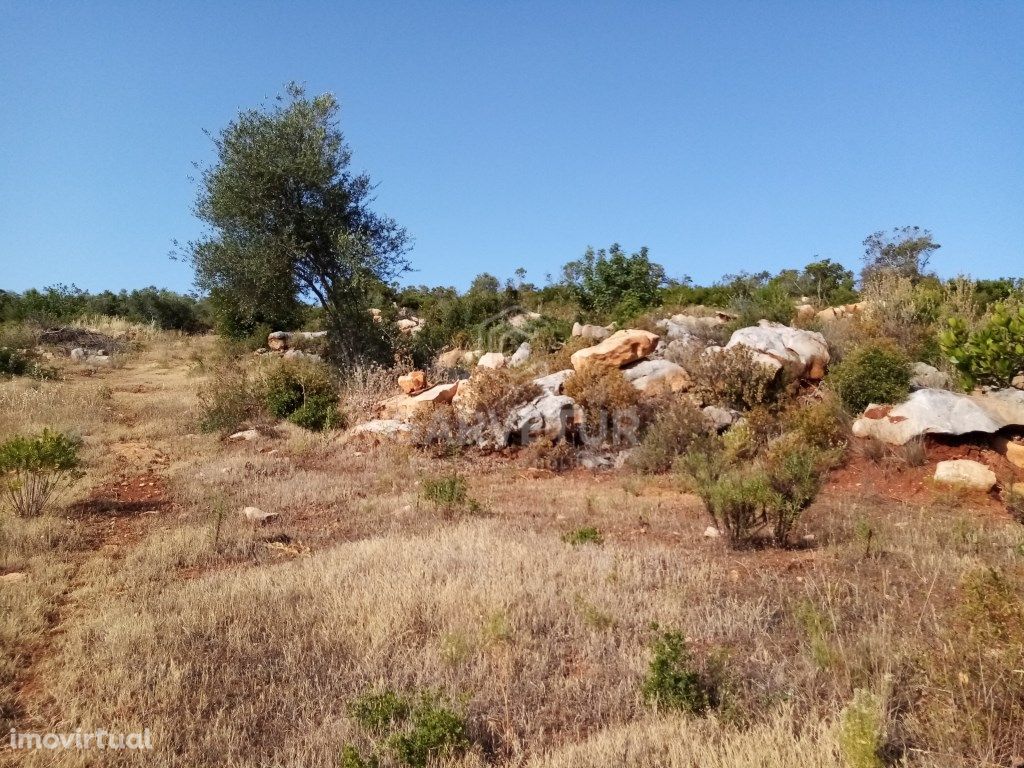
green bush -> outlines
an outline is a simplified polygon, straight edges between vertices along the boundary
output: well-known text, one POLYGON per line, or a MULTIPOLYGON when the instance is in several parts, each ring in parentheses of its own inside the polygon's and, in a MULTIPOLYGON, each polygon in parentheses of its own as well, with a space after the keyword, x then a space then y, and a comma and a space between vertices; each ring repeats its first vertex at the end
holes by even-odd
POLYGON ((375 755, 364 758, 357 748, 351 745, 344 745, 339 758, 339 764, 340 768, 378 768, 380 762, 375 755))
POLYGON ((213 378, 200 388, 199 394, 200 416, 199 428, 205 432, 231 433, 246 424, 265 417, 265 407, 260 393, 245 371, 237 366, 227 366, 217 370, 213 378))
POLYGON ((598 545, 603 543, 603 536, 598 528, 591 526, 586 526, 564 534, 561 539, 565 542, 573 546, 578 546, 586 544, 593 544, 598 545))
POLYGON ((323 364, 304 361, 283 361, 264 380, 264 401, 269 412, 277 418, 285 418, 299 426, 314 431, 344 426, 344 420, 338 410, 338 393, 337 386, 328 368, 323 364))
POLYGON ((741 345, 728 349, 724 349, 714 354, 706 354, 701 351, 693 355, 682 364, 689 373, 694 383, 690 392, 705 404, 715 404, 742 410, 777 402, 785 390, 784 375, 757 361, 752 351, 741 345))
POLYGON ((705 416, 689 399, 682 398, 674 400, 664 409, 660 411, 646 431, 641 441, 631 454, 629 461, 631 465, 641 473, 654 474, 668 471, 677 457, 686 451, 694 440, 708 431, 705 416))
POLYGON ((449 513, 462 506, 473 504, 468 495, 468 485, 465 479, 456 472, 437 477, 425 479, 422 485, 422 494, 423 498, 449 513))
POLYGON ((78 470, 80 441, 63 433, 46 430, 34 437, 16 436, 0 445, 0 493, 16 515, 22 517, 33 517, 41 514, 82 475, 78 470))
POLYGON ((380 733, 404 721, 408 716, 411 710, 408 700, 390 690, 385 690, 380 692, 364 693, 351 703, 348 709, 350 715, 364 728, 373 733, 380 733))
POLYGON ((667 631, 656 638, 652 645, 652 658, 642 686, 642 693, 647 701, 661 709, 679 710, 696 715, 704 714, 714 703, 716 689, 695 667, 682 633, 667 631))
POLYGON ((971 329, 962 317, 952 317, 947 322, 949 327, 939 335, 939 342, 942 353, 962 374, 969 385, 984 384, 1006 387, 1018 373, 1024 371, 1024 304, 998 303, 976 329, 971 329))
POLYGON ((854 413, 859 413, 872 403, 899 403, 906 398, 910 390, 911 368, 910 361, 902 352, 888 345, 869 343, 854 349, 843 361, 832 367, 827 380, 847 408, 854 413))
POLYGON ((841 720, 839 738, 840 749, 846 763, 851 768, 884 768, 885 764, 880 755, 883 744, 883 733, 879 702, 875 696, 866 690, 858 689, 849 705, 843 711, 841 720))
POLYGON ((435 696, 424 695, 410 714, 408 730, 391 736, 389 743, 398 761, 412 768, 424 768, 435 759, 455 756, 465 751, 470 745, 465 717, 447 706, 441 704, 435 696))

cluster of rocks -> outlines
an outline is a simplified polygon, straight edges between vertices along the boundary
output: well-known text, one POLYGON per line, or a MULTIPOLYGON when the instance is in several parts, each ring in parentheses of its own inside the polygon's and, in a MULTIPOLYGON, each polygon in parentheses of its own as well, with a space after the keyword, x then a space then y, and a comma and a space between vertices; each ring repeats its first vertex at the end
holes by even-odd
POLYGON ((303 358, 318 362, 322 359, 320 355, 302 348, 314 347, 326 342, 328 331, 294 331, 290 332, 276 331, 269 334, 267 338, 267 346, 256 350, 255 355, 274 355, 289 359, 298 359, 303 358))
MULTIPOLYGON (((408 309, 403 308, 398 310, 399 316, 395 324, 400 333, 407 335, 415 335, 419 333, 425 325, 425 320, 415 315, 408 309)), ((375 307, 368 310, 375 322, 379 323, 384 322, 383 311, 375 307)))
POLYGON ((70 359, 77 363, 96 366, 107 366, 111 364, 112 358, 105 349, 89 349, 82 347, 76 347, 70 350, 69 355, 70 359))

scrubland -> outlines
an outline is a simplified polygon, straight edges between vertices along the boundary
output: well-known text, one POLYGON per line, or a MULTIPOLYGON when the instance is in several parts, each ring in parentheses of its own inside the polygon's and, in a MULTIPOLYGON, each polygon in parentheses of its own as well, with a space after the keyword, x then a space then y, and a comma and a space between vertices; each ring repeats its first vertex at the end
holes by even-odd
MULTIPOLYGON (((199 392, 228 365, 216 338, 153 333, 108 369, 62 366, 60 379, 0 381, 0 435, 56 428, 82 436, 84 475, 59 510, 39 518, 0 517, 0 710, 2 731, 151 730, 153 752, 15 751, 0 742, 0 760, 10 765, 385 766, 400 763, 401 718, 377 728, 357 713, 370 695, 387 693, 455 714, 453 749, 429 764, 582 768, 586 766, 1008 766, 1024 752, 1024 529, 992 498, 937 491, 913 462, 874 462, 853 450, 799 523, 792 548, 734 550, 702 534, 709 521, 700 502, 671 475, 531 469, 502 455, 439 455, 399 445, 345 442, 340 432, 310 433, 285 422, 266 426, 257 441, 233 442, 200 430, 199 392), (649 695, 655 647, 672 631, 686 640, 686 663, 706 706, 676 709, 649 695), (452 474, 464 480, 467 503, 444 505, 423 497, 423 483, 452 474), (238 515, 248 505, 280 515, 268 525, 253 525, 238 515)), ((369 407, 381 382, 368 375, 344 395, 354 407, 369 407)))

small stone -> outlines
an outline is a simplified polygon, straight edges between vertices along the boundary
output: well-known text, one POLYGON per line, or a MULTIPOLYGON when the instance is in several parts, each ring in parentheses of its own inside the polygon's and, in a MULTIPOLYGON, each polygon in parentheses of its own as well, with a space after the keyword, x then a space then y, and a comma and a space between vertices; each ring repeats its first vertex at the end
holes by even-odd
POLYGON ((477 366, 483 368, 498 369, 506 367, 506 357, 500 352, 489 352, 480 357, 477 366))
POLYGON ((256 507, 246 507, 241 510, 241 515, 247 519, 247 520, 256 524, 264 525, 279 518, 279 514, 272 512, 266 512, 256 507))
POLYGON ((704 531, 703 535, 707 538, 718 538, 722 535, 719 529, 713 526, 708 526, 704 531))
POLYGON ((0 583, 14 583, 22 581, 27 578, 27 574, 24 572, 12 572, 0 576, 0 583))
POLYGON ((398 386, 404 393, 412 395, 425 390, 428 388, 426 373, 421 370, 414 370, 398 377, 398 386))
POLYGON ((996 485, 997 479, 995 473, 985 465, 973 460, 961 459, 938 462, 933 479, 939 483, 967 488, 986 492, 990 490, 996 485))
POLYGON ((254 441, 260 437, 259 431, 255 429, 248 429, 246 430, 240 431, 230 435, 228 439, 234 441, 254 441))

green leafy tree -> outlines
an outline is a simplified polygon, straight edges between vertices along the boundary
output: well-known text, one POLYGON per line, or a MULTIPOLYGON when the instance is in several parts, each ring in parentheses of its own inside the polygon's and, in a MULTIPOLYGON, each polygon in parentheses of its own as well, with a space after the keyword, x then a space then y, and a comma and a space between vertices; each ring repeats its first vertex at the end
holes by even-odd
POLYGON ((832 306, 850 303, 856 300, 854 275, 852 271, 829 259, 825 259, 812 262, 805 266, 799 277, 800 295, 813 297, 818 306, 832 306))
POLYGON ((369 317, 369 297, 409 267, 405 257, 409 242, 406 231, 393 221, 370 210, 373 187, 368 176, 350 171, 351 152, 338 126, 339 104, 330 93, 308 98, 301 86, 292 83, 274 107, 244 111, 214 138, 217 162, 204 171, 194 213, 211 228, 205 237, 189 245, 188 256, 196 270, 196 285, 209 293, 218 320, 223 330, 236 334, 252 332, 260 323, 292 328, 302 314, 304 300, 321 305, 337 357, 349 360, 384 351, 382 330, 369 317))
POLYGON ((864 248, 864 267, 861 274, 862 283, 868 282, 875 273, 888 271, 893 272, 916 281, 928 275, 927 268, 932 254, 941 247, 934 239, 930 231, 916 226, 910 227, 893 228, 890 234, 880 230, 868 236, 863 242, 864 248))
POLYGON ((667 282, 664 268, 650 260, 648 248, 644 247, 632 254, 627 254, 619 244, 613 244, 610 248, 597 250, 589 247, 582 258, 568 263, 563 268, 563 282, 570 287, 582 310, 619 319, 625 319, 659 304, 659 291, 667 282))

